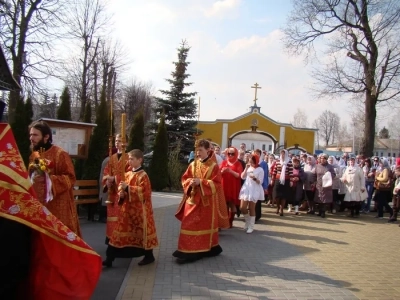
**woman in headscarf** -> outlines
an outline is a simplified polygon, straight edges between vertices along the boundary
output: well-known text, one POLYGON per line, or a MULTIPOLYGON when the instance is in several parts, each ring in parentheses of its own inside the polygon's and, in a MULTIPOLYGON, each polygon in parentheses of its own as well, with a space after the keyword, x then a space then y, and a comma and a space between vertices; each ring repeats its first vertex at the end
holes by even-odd
POLYGON ((336 213, 336 203, 338 203, 338 192, 340 184, 340 179, 341 175, 340 171, 340 167, 335 157, 333 156, 329 156, 328 159, 328 163, 333 167, 336 174, 336 176, 333 180, 332 186, 332 190, 333 200, 330 206, 330 212, 332 213, 336 213))
POLYGON ((245 225, 244 229, 247 230, 247 233, 252 233, 254 229, 255 219, 255 207, 258 200, 264 196, 264 190, 262 186, 263 181, 264 177, 264 170, 259 166, 259 162, 260 158, 257 154, 252 154, 250 157, 249 162, 246 166, 245 170, 241 173, 241 178, 246 180, 245 181, 240 191, 239 198, 241 201, 240 209, 245 219, 245 225))
POLYGON ((366 202, 363 202, 361 211, 365 213, 369 213, 370 209, 373 191, 373 187, 375 179, 375 169, 372 168, 372 163, 370 158, 366 158, 368 159, 365 159, 363 168, 362 168, 365 180, 365 185, 367 192, 368 196, 366 200, 366 202))
POLYGON ((315 182, 315 170, 316 162, 315 158, 311 155, 310 154, 307 158, 306 165, 305 163, 304 170, 305 176, 303 190, 304 188, 306 198, 308 205, 308 209, 307 214, 314 214, 314 204, 315 182))
POLYGON ((346 192, 344 200, 351 212, 350 217, 358 217, 360 210, 362 201, 361 198, 361 193, 365 191, 365 178, 362 169, 355 163, 355 159, 353 156, 349 161, 349 165, 346 169, 340 180, 346 185, 346 192))
POLYGON ((331 172, 332 182, 336 175, 333 167, 328 163, 328 154, 321 154, 319 157, 320 163, 317 164, 315 169, 316 177, 316 191, 314 197, 314 201, 319 207, 319 216, 325 219, 326 206, 332 204, 333 199, 332 185, 323 187, 323 178, 326 173, 331 172))
POLYGON ((380 167, 380 171, 376 171, 375 184, 376 189, 375 194, 375 199, 378 203, 378 214, 375 218, 382 219, 384 212, 383 208, 390 212, 390 219, 393 214, 393 210, 388 203, 390 202, 392 196, 391 192, 392 192, 391 186, 389 189, 383 189, 380 185, 380 183, 385 184, 389 184, 391 181, 391 171, 387 159, 383 158, 379 161, 380 167))
POLYGON ((285 206, 286 201, 290 195, 290 187, 292 186, 291 179, 293 175, 293 165, 289 160, 288 151, 284 149, 280 153, 280 159, 276 162, 271 179, 272 179, 273 189, 273 197, 277 204, 277 214, 283 217, 283 210, 285 206))
POLYGON ((303 198, 303 183, 305 178, 305 174, 304 173, 303 168, 301 168, 300 161, 297 157, 293 157, 292 159, 293 167, 293 175, 291 179, 292 184, 290 198, 288 199, 289 205, 293 205, 295 209, 295 215, 299 215, 299 206, 300 202, 303 198))
POLYGON ((228 207, 229 213, 229 220, 230 226, 232 229, 234 216, 236 212, 236 205, 240 204, 239 198, 239 194, 241 187, 241 174, 243 171, 242 164, 239 162, 238 157, 239 151, 234 147, 230 147, 225 151, 227 159, 222 162, 220 167, 222 178, 222 185, 224 192, 226 202, 228 207))
POLYGON ((273 192, 272 177, 273 169, 274 171, 276 161, 275 156, 274 154, 269 154, 268 157, 268 161, 267 161, 269 172, 269 176, 268 195, 268 200, 267 206, 273 207, 275 202, 275 200, 273 197, 273 192))

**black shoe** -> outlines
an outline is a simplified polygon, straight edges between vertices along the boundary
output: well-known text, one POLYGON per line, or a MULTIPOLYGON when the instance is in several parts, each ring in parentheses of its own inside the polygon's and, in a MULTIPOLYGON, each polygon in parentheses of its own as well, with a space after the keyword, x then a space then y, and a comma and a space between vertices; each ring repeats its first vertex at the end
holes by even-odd
POLYGON ((281 218, 283 215, 284 217, 283 213, 280 213, 281 218))
POLYGON ((145 257, 139 262, 138 263, 139 266, 142 266, 147 265, 154 262, 155 260, 154 256, 150 257, 145 257))
POLYGON ((200 259, 201 258, 191 259, 177 258, 176 261, 178 264, 182 264, 191 263, 196 261, 200 259))
POLYGON ((390 219, 389 218, 388 223, 394 223, 398 220, 394 219, 390 219))
POLYGON ((322 211, 320 214, 321 218, 325 218, 325 211, 322 211))
POLYGON ((307 211, 307 215, 308 214, 314 215, 315 213, 315 211, 307 211))
POLYGON ((102 262, 102 266, 104 266, 108 268, 112 267, 112 261, 108 259, 107 259, 102 262))

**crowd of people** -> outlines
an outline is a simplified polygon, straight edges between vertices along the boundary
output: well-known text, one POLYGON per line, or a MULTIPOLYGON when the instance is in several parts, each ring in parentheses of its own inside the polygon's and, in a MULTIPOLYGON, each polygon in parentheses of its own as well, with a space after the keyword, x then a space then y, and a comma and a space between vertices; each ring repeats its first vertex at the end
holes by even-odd
MULTIPOLYGON (((246 146, 242 143, 238 150, 239 154, 237 160, 242 162, 243 166, 251 162, 252 155, 258 155, 260 161, 266 161, 267 171, 261 179, 263 183, 265 199, 259 195, 259 202, 266 202, 269 207, 276 207, 276 213, 283 217, 285 207, 288 213, 292 212, 298 216, 300 211, 305 211, 309 214, 317 214, 322 217, 326 217, 326 211, 332 213, 348 211, 348 217, 359 217, 361 213, 367 214, 372 211, 377 213, 376 218, 382 219, 385 211, 389 213, 389 222, 397 221, 399 192, 398 180, 400 159, 393 158, 365 157, 361 155, 352 158, 346 153, 338 157, 330 156, 326 154, 313 155, 305 153, 294 154, 288 153, 285 149, 281 150, 279 156, 258 150, 246 151, 246 146), (393 208, 388 204, 393 201, 393 208), (370 207, 373 200, 374 206, 370 207)), ((221 151, 216 147, 216 151, 220 156, 222 161, 228 158, 227 153, 237 149, 233 147, 221 151)), ((239 193, 238 199, 242 198, 239 193)))

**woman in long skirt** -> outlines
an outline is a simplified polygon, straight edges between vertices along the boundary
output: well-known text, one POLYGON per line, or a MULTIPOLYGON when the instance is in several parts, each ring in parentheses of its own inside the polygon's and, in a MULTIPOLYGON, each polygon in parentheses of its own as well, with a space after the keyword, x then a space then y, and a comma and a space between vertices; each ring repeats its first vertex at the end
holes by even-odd
POLYGON ((277 205, 277 214, 283 217, 283 210, 285 206, 286 202, 290 195, 290 187, 292 186, 291 179, 293 175, 293 165, 289 160, 288 151, 284 149, 280 153, 280 159, 276 162, 272 176, 272 182, 274 187, 273 190, 273 197, 276 201, 277 205))

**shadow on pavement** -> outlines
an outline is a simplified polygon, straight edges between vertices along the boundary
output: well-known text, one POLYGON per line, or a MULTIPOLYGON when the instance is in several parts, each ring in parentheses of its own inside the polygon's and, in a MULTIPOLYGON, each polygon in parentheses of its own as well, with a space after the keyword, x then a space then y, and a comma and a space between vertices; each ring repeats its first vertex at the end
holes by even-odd
POLYGON ((296 216, 291 219, 291 222, 294 222, 289 224, 287 223, 275 221, 279 218, 270 219, 272 218, 265 219, 261 219, 256 223, 259 224, 269 225, 276 226, 280 226, 291 227, 295 229, 301 229, 318 231, 342 233, 346 233, 346 231, 330 229, 323 228, 319 228, 314 226, 307 226, 296 224, 299 222, 303 222, 302 217, 300 216, 296 216))
POLYGON ((333 240, 294 234, 283 234, 257 229, 250 235, 243 232, 240 219, 234 223, 234 228, 220 231, 220 242, 223 252, 217 257, 203 259, 190 264, 181 265, 177 264, 171 254, 176 248, 180 224, 173 216, 173 209, 167 207, 163 226, 159 233, 162 238, 157 266, 157 271, 153 293, 153 299, 170 299, 176 297, 201 297, 207 299, 236 297, 234 299, 247 299, 252 296, 261 299, 269 299, 278 297, 276 293, 283 290, 287 293, 301 294, 308 299, 319 299, 321 291, 328 291, 332 297, 338 297, 346 295, 353 300, 354 296, 347 288, 352 286, 349 282, 332 279, 320 268, 308 259, 303 253, 321 251, 315 248, 300 246, 294 246, 277 237, 318 240, 325 243, 342 243, 333 240))
MULTIPOLYGON (((116 259, 112 268, 103 269, 101 276, 91 300, 112 300, 116 298, 129 266, 131 259, 116 259)), ((84 240, 88 244, 104 259, 105 257, 106 246, 104 242, 105 240, 105 233, 106 225, 103 223, 86 221, 88 220, 80 220, 84 240)))

